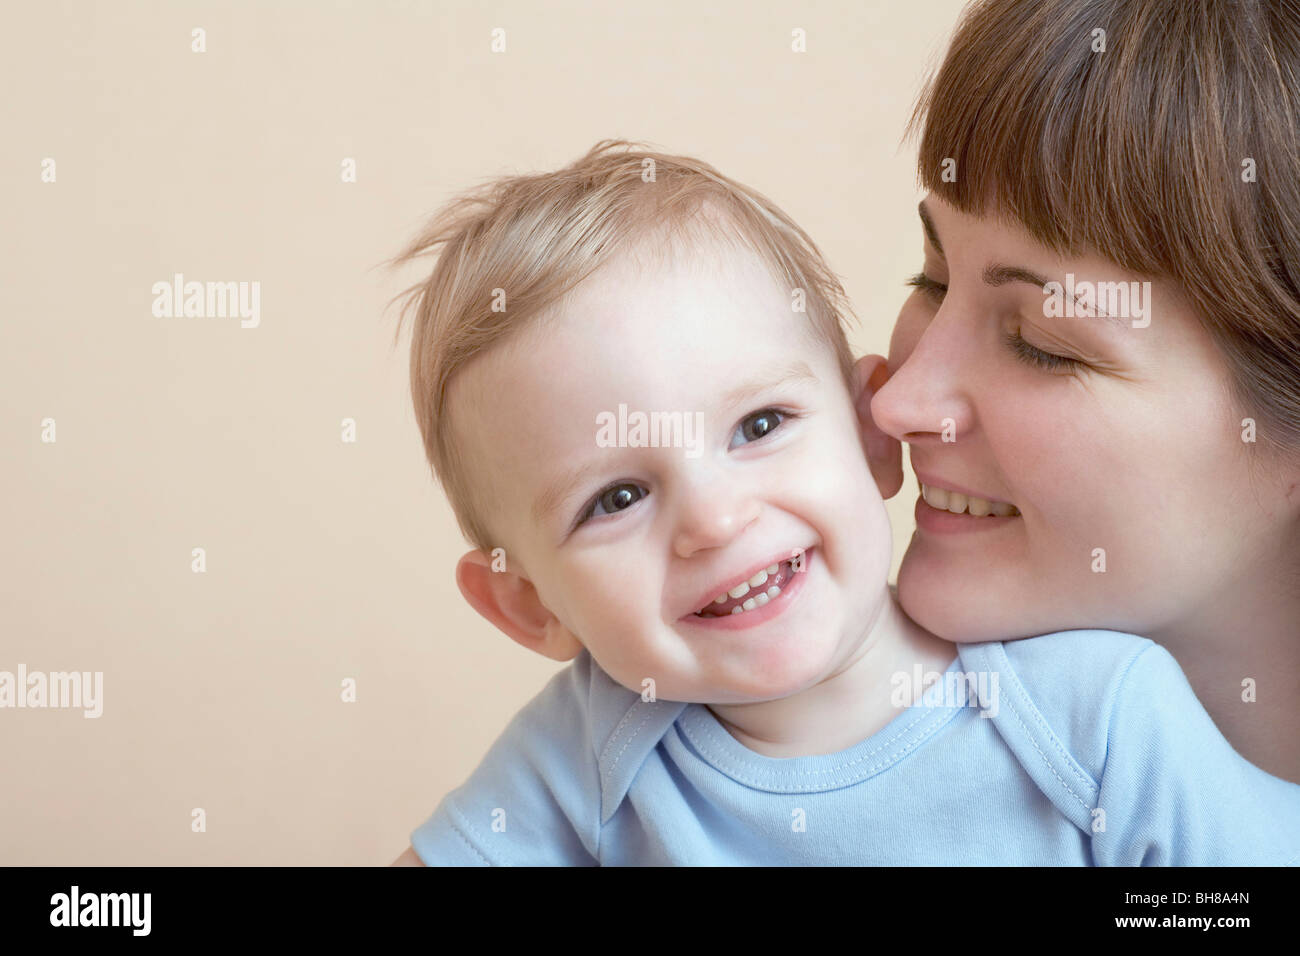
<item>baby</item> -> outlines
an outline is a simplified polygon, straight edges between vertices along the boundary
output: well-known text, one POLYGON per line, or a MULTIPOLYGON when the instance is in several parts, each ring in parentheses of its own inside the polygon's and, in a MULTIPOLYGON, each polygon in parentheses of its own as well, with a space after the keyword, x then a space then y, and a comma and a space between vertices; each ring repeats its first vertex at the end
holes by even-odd
MULTIPOLYGON (((1300 861, 1300 832, 1280 809, 1300 791, 1244 762, 1217 731, 1168 652, 1140 637, 1105 631, 1071 631, 1021 641, 954 645, 925 632, 901 612, 888 585, 892 536, 882 497, 896 493, 899 446, 871 424, 869 402, 888 374, 879 356, 853 361, 841 323, 848 310, 840 284, 807 234, 763 196, 698 161, 607 141, 559 172, 502 179, 446 208, 396 262, 437 254, 431 277, 409 290, 416 313, 411 360, 413 396, 427 455, 472 546, 455 571, 461 594, 483 616, 520 645, 557 661, 571 661, 512 721, 467 781, 444 798, 398 862, 452 865, 859 864, 1285 864, 1300 861)), ((986 501, 987 521, 1007 520, 1011 505, 986 501)))

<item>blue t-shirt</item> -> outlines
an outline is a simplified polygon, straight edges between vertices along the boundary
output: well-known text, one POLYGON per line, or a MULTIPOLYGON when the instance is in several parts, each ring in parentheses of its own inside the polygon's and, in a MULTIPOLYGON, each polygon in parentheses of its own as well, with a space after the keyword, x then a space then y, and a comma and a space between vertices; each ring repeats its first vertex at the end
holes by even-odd
POLYGON ((1170 653, 1147 639, 1110 631, 1078 630, 1010 642, 955 645, 957 656, 941 679, 877 733, 840 753, 790 758, 763 757, 734 739, 705 705, 643 699, 611 679, 584 651, 516 715, 466 782, 444 797, 431 817, 410 835, 415 853, 428 865, 1300 865, 1300 786, 1267 774, 1237 754, 1213 724, 1170 653))

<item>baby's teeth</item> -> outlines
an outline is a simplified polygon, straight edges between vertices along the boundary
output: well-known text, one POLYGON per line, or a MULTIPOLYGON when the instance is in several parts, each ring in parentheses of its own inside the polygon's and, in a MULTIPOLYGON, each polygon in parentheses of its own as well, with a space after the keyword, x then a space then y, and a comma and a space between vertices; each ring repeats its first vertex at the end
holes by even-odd
POLYGON ((740 605, 734 607, 730 613, 733 615, 751 611, 764 606, 771 600, 780 595, 781 591, 780 586, 772 585, 764 592, 760 592, 756 595, 746 600, 740 605))
MULTIPOLYGON (((759 588, 767 582, 770 576, 775 575, 779 570, 779 563, 756 573, 751 579, 738 585, 729 591, 719 595, 713 599, 715 604, 724 604, 730 599, 739 599, 753 588, 759 588)), ((779 586, 772 584, 764 591, 759 592, 731 610, 732 615, 762 607, 772 599, 780 595, 781 591, 779 586)))
POLYGON ((1015 511, 1014 506, 1002 502, 991 504, 991 511, 994 516, 1011 516, 1015 511))
POLYGON ((986 516, 990 513, 991 507, 991 503, 987 500, 975 498, 970 498, 967 505, 967 509, 972 516, 986 516))
POLYGON ((950 491, 947 495, 947 503, 946 508, 950 513, 959 514, 963 513, 966 508, 968 500, 967 496, 963 494, 950 491))
POLYGON ((939 510, 946 510, 948 501, 948 493, 945 489, 933 488, 923 486, 923 497, 930 506, 939 510))

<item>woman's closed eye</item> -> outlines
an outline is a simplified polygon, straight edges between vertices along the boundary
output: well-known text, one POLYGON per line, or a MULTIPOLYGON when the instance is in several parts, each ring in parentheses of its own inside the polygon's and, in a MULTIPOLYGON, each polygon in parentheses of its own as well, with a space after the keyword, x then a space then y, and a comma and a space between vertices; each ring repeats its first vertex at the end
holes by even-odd
POLYGON ((948 290, 948 286, 929 277, 923 272, 919 272, 906 280, 906 285, 916 288, 937 304, 942 302, 948 290))
POLYGON ((1021 330, 1004 333, 1004 341, 1018 359, 1028 365, 1047 371, 1057 371, 1085 367, 1086 363, 1070 357, 1042 350, 1031 344, 1022 337, 1021 330))
MULTIPOLYGON (((1046 351, 1033 345, 1023 338, 1019 329, 1003 334, 1003 341, 1016 358, 1027 365, 1046 371, 1056 371, 1086 367, 1086 363, 1068 356, 1046 351)), ((922 272, 909 278, 905 284, 919 290, 936 304, 942 303, 948 291, 948 285, 933 279, 922 272)))
MULTIPOLYGON (((593 518, 612 516, 628 509, 650 494, 649 490, 638 482, 621 479, 600 490, 585 507, 574 527, 580 526, 593 518)), ((803 414, 786 409, 764 408, 747 416, 738 423, 732 435, 733 440, 728 451, 746 444, 753 444, 776 432, 788 420, 801 418, 803 414)))

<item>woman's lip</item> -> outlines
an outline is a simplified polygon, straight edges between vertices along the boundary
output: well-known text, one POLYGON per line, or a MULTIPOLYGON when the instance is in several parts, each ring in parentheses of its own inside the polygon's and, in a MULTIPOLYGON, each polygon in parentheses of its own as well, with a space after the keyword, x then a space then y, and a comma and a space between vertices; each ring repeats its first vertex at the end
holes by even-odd
POLYGON ((948 511, 934 508, 918 495, 914 513, 918 528, 925 531, 941 534, 972 532, 983 530, 991 530, 1005 526, 1009 522, 1019 520, 1020 515, 1010 516, 975 516, 968 513, 954 514, 948 511))
POLYGON ((784 612, 804 590, 805 581, 812 567, 813 548, 803 552, 803 570, 795 573, 790 581, 776 598, 771 599, 764 606, 737 614, 703 617, 693 612, 681 619, 694 625, 714 629, 739 630, 757 626, 784 612))
POLYGON ((947 481, 931 473, 920 470, 913 467, 919 483, 931 488, 935 488, 985 500, 992 503, 1015 504, 1009 501, 947 481))

